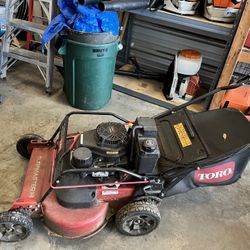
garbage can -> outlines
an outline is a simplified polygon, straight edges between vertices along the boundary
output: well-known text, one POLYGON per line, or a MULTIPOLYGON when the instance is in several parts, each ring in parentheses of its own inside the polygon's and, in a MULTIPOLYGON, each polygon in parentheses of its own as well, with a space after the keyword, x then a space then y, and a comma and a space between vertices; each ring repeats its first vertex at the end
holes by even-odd
POLYGON ((70 104, 74 107, 87 110, 96 110, 101 108, 107 104, 111 97, 117 52, 121 47, 118 37, 106 32, 102 33, 84 33, 72 30, 69 30, 67 35, 63 42, 63 44, 59 50, 59 54, 63 54, 64 64, 64 92, 70 104))

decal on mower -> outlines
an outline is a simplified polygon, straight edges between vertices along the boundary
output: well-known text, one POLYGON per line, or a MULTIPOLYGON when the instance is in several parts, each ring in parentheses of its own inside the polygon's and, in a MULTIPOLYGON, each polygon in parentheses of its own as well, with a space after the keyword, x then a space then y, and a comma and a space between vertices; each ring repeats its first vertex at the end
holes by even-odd
POLYGON ((116 155, 120 153, 117 151, 106 151, 106 154, 111 155, 116 155))
POLYGON ((103 186, 102 189, 102 195, 118 195, 119 193, 118 188, 117 186, 113 187, 109 187, 103 186))
POLYGON ((32 178, 32 181, 29 194, 29 198, 33 198, 35 195, 38 179, 39 174, 41 165, 41 162, 42 156, 39 156, 36 162, 32 178))
POLYGON ((177 123, 179 124, 175 124, 174 127, 175 130, 182 146, 184 148, 188 146, 192 145, 192 143, 183 124, 184 123, 177 123))
POLYGON ((194 173, 194 182, 197 183, 206 183, 208 184, 213 183, 217 183, 224 182, 231 179, 233 177, 235 168, 235 162, 230 162, 217 166, 211 167, 209 168, 196 170, 194 173))

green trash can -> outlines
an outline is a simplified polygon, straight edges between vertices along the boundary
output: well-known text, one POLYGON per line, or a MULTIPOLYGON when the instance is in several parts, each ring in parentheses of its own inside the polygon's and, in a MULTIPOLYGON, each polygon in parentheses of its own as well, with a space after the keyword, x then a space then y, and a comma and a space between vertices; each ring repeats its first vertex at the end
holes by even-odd
POLYGON ((117 52, 121 47, 119 39, 110 33, 83 33, 71 30, 69 30, 66 39, 63 40, 63 44, 59 50, 59 54, 63 55, 64 63, 64 91, 68 101, 74 107, 86 110, 96 110, 101 108, 107 104, 111 97, 117 52))

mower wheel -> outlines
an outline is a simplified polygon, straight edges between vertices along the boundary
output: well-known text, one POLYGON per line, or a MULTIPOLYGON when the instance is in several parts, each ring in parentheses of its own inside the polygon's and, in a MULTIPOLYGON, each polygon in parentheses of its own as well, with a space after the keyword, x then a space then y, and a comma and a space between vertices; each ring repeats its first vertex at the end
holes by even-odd
POLYGON ((31 232, 33 227, 33 223, 31 218, 29 215, 16 211, 10 211, 8 212, 4 212, 0 214, 0 241, 7 242, 16 242, 22 240, 23 240, 29 236, 31 232))
POLYGON ((22 156, 27 159, 30 159, 31 154, 28 149, 28 147, 29 143, 33 140, 40 140, 44 139, 40 136, 35 134, 25 134, 17 141, 16 145, 16 149, 18 153, 22 156))
POLYGON ((162 200, 161 198, 154 196, 141 196, 137 197, 133 200, 136 201, 144 201, 149 203, 153 203, 158 206, 161 204, 162 200))
POLYGON ((150 202, 142 201, 137 201, 128 204, 124 206, 117 212, 116 217, 116 225, 117 229, 120 233, 132 236, 138 236, 147 234, 151 232, 158 227, 161 218, 160 213, 158 209, 156 204, 150 202))

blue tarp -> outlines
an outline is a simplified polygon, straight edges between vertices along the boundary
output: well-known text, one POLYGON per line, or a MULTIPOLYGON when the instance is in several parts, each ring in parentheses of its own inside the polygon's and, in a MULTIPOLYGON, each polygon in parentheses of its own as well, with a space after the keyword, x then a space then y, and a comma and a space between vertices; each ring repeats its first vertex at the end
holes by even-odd
POLYGON ((5 8, 4 6, 0 6, 0 36, 1 38, 6 31, 6 21, 5 12, 5 8))
POLYGON ((112 11, 105 11, 101 12, 96 5, 80 5, 77 0, 59 0, 57 2, 60 12, 58 16, 53 19, 43 34, 42 41, 43 46, 59 33, 66 27, 82 32, 111 32, 114 36, 118 35, 119 27, 119 21, 117 13, 112 11))

